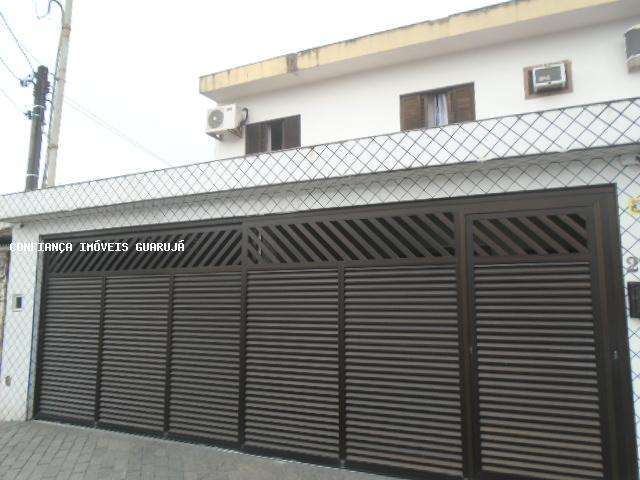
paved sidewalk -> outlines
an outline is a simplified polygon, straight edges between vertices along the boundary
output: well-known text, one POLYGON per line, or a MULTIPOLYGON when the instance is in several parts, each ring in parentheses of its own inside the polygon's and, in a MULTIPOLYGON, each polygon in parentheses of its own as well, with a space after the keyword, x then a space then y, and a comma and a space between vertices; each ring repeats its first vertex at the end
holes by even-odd
POLYGON ((263 458, 220 449, 146 437, 36 421, 26 422, 0 422, 0 479, 5 480, 98 480, 114 479, 127 480, 344 480, 384 480, 384 477, 263 458))

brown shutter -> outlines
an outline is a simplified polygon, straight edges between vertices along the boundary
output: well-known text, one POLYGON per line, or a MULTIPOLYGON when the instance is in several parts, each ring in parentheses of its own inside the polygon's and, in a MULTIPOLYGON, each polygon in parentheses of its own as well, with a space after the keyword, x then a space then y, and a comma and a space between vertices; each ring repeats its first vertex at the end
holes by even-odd
POLYGON ((282 148, 285 149, 300 147, 301 143, 301 127, 300 116, 299 115, 291 117, 283 119, 283 139, 282 148))
POLYGON ((604 448, 601 427, 599 394, 603 388, 598 381, 597 325, 592 290, 590 263, 580 262, 524 264, 483 264, 474 266, 478 379, 479 430, 482 477, 545 479, 595 479, 612 478, 605 473, 604 448))
POLYGON ((258 153, 265 151, 265 139, 263 133, 264 131, 262 123, 257 123, 253 124, 246 125, 246 155, 258 153))
POLYGON ((473 84, 470 84, 454 88, 449 92, 450 112, 450 123, 455 123, 475 120, 475 109, 474 88, 473 84))
POLYGON ((104 326, 100 383, 98 422, 128 428, 137 428, 149 431, 162 432, 165 427, 166 351, 167 347, 168 298, 170 291, 170 276, 135 275, 106 277, 104 304, 104 326))
POLYGON ((252 271, 248 275, 246 374, 246 416, 245 423, 246 445, 250 447, 338 460, 339 450, 339 390, 337 381, 339 368, 338 349, 339 284, 337 269, 297 269, 291 270, 252 271))
POLYGON ((40 414, 51 415, 84 421, 93 421, 95 412, 96 370, 98 352, 98 334, 101 308, 102 288, 102 279, 98 277, 82 277, 62 278, 50 277, 46 285, 44 312, 44 338, 42 356, 40 397, 38 410, 40 414))
POLYGON ((411 94, 409 95, 404 95, 400 97, 401 123, 401 130, 407 130, 422 128, 425 126, 424 117, 422 95, 418 94, 411 94))
POLYGON ((460 359, 455 264, 439 266, 352 268, 345 269, 346 395, 346 458, 348 462, 359 462, 386 468, 399 467, 421 473, 425 479, 427 472, 461 478, 463 469, 460 377, 460 359))
POLYGON ((173 433, 230 442, 238 441, 239 350, 239 339, 241 308, 241 272, 220 272, 201 275, 187 274, 175 275, 171 337, 170 418, 169 429, 173 433))

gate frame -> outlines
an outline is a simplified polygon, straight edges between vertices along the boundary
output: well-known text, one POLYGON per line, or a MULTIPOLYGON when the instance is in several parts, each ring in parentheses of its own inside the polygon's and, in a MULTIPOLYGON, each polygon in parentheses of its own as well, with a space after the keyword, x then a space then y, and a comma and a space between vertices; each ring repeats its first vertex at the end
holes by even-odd
MULTIPOLYGON (((634 421, 624 421, 634 416, 629 344, 624 293, 618 203, 615 184, 598 185, 499 193, 311 210, 298 212, 122 227, 40 235, 39 241, 93 239, 96 235, 107 237, 138 232, 177 232, 187 228, 237 225, 243 230, 241 266, 129 271, 126 275, 162 275, 178 273, 242 271, 242 302, 240 328, 239 442, 233 443, 207 440, 202 438, 123 427, 41 414, 38 409, 41 389, 46 285, 48 276, 107 276, 110 272, 87 272, 72 274, 50 274, 47 270, 47 254, 43 258, 37 330, 35 385, 32 405, 34 418, 199 443, 277 458, 291 459, 334 467, 352 467, 365 472, 394 475, 404 478, 425 478, 425 474, 394 467, 383 467, 346 461, 342 456, 333 463, 325 459, 296 454, 286 456, 268 449, 248 448, 244 446, 244 385, 246 381, 246 283, 248 270, 309 268, 316 266, 342 269, 353 266, 371 266, 452 263, 456 268, 460 328, 461 428, 464 478, 495 480, 503 477, 479 474, 479 452, 476 443, 479 427, 472 414, 477 407, 472 394, 478 387, 474 385, 470 349, 473 344, 473 310, 471 276, 473 253, 469 248, 468 219, 471 215, 529 210, 544 210, 546 205, 550 208, 591 206, 594 219, 592 233, 598 252, 593 254, 599 263, 597 283, 608 286, 601 292, 606 304, 602 311, 607 313, 608 324, 612 326, 606 347, 608 352, 618 352, 615 360, 607 354, 604 367, 611 373, 608 383, 611 387, 606 393, 610 414, 605 420, 616 429, 607 436, 602 432, 603 459, 612 437, 618 444, 610 463, 623 479, 638 480, 638 461, 634 421), (454 240, 456 252, 452 258, 373 261, 302 262, 293 264, 249 265, 246 260, 246 227, 280 223, 289 219, 340 218, 361 211, 367 216, 406 209, 428 213, 445 211, 454 213, 454 240), (519 206, 538 201, 534 206, 518 210, 519 206)), ((340 453, 343 454, 346 429, 340 426, 340 453)), ((340 407, 342 411, 346 392, 340 387, 340 407)), ((454 478, 446 475, 431 474, 427 478, 454 478)), ((342 349, 340 373, 344 373, 344 353, 342 349)), ((165 412, 170 407, 165 399, 165 412)), ((339 346, 345 339, 339 338, 339 346)))

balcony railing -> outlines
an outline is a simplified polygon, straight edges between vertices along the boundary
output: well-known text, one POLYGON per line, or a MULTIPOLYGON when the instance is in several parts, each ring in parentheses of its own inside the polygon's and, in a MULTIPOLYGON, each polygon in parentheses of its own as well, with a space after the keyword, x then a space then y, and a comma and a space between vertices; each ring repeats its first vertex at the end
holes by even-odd
POLYGON ((6 220, 92 208, 177 197, 315 180, 325 180, 348 176, 378 173, 496 159, 544 155, 598 148, 640 144, 640 98, 627 99, 498 117, 428 129, 414 130, 341 141, 277 152, 233 158, 61 186, 30 192, 11 194, 0 197, 0 219, 6 220))

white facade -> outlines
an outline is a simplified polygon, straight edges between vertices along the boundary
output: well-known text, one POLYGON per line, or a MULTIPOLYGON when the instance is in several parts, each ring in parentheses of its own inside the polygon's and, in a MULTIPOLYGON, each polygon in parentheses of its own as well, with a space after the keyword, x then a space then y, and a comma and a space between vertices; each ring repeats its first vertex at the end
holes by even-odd
MULTIPOLYGON (((640 22, 639 16, 604 24, 528 38, 507 43, 399 64, 307 84, 301 82, 299 86, 226 101, 249 109, 250 123, 301 114, 301 145, 308 146, 348 139, 400 131, 399 95, 473 82, 475 87, 476 119, 481 119, 637 96, 640 92, 640 72, 629 73, 626 64, 624 31, 640 22), (567 60, 572 64, 573 92, 525 100, 523 69, 530 66, 567 60)), ((215 142, 216 158, 221 159, 245 155, 245 140, 228 134, 222 142, 215 142)))
MULTIPOLYGON (((623 261, 640 256, 640 218, 633 215, 629 201, 640 196, 640 98, 640 72, 629 73, 625 60, 624 31, 640 21, 638 16, 601 24, 371 69, 296 86, 228 100, 249 109, 251 123, 301 114, 301 149, 244 156, 244 140, 229 135, 217 147, 217 161, 0 197, 0 220, 13 222, 13 242, 35 243, 44 235, 168 223, 195 221, 385 203, 609 184, 616 185, 623 261), (473 82, 477 122, 400 133, 400 95, 473 82), (572 92, 525 100, 523 68, 556 61, 571 61, 573 84, 572 92)), ((39 313, 41 256, 36 252, 17 252, 13 254, 7 295, 23 295, 25 308, 16 312, 7 306, 0 380, 0 420, 25 420, 32 416, 39 313)), ((640 321, 628 319, 636 423, 640 417, 640 321)), ((619 266, 625 281, 640 281, 640 273, 619 266)))

